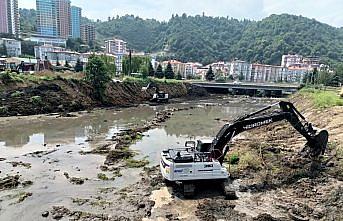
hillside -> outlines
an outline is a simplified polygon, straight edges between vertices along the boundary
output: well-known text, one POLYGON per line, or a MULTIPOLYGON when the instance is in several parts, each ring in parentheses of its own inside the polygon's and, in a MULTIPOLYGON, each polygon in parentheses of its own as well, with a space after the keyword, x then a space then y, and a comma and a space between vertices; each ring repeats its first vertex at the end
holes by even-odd
MULTIPOLYGON (((260 21, 240 20, 231 18, 199 16, 188 16, 184 14, 181 16, 175 15, 167 22, 162 22, 152 19, 143 19, 133 16, 128 15, 122 17, 110 18, 105 22, 93 22, 96 26, 98 42, 101 43, 105 39, 116 37, 122 38, 128 42, 130 48, 140 51, 154 52, 165 51, 169 57, 175 58, 184 61, 199 61, 205 64, 219 60, 230 60, 234 58, 243 59, 252 62, 259 62, 273 64, 279 64, 281 59, 282 54, 297 53, 307 56, 314 55, 320 56, 324 62, 343 62, 343 28, 336 28, 305 17, 285 14, 279 15, 272 15, 260 21)), ((33 28, 27 28, 27 26, 34 27, 30 22, 34 22, 32 18, 33 13, 22 13, 27 11, 21 11, 22 21, 22 25, 25 30, 33 28), (25 16, 32 16, 26 20, 25 16)), ((82 22, 90 22, 85 17, 82 22)))

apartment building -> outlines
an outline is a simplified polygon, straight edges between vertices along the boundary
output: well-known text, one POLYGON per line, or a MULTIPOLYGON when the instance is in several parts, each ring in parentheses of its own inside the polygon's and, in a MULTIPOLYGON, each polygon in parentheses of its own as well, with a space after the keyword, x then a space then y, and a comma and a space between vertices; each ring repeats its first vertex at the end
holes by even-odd
POLYGON ((303 56, 299 55, 295 54, 297 55, 293 55, 287 54, 289 55, 283 55, 282 57, 281 66, 283 67, 287 67, 299 64, 301 64, 303 60, 303 56))
POLYGON ((120 39, 115 39, 117 38, 105 41, 105 53, 113 55, 117 56, 116 57, 115 61, 116 69, 117 73, 121 73, 123 71, 122 64, 124 56, 127 55, 127 42, 124 41, 120 39))
POLYGON ((21 41, 15 40, 16 39, 1 38, 0 41, 0 45, 4 45, 6 48, 7 56, 10 57, 17 57, 21 55, 21 41))
POLYGON ((95 30, 95 26, 91 24, 84 24, 86 25, 81 25, 81 37, 82 41, 89 45, 94 43, 92 42, 94 42, 96 37, 95 30))
POLYGON ((71 34, 72 38, 81 38, 81 25, 82 9, 78 7, 74 6, 72 6, 71 9, 71 34))
POLYGON ((71 31, 72 27, 71 22, 71 8, 70 4, 71 4, 70 0, 56 0, 57 4, 56 5, 56 10, 57 16, 56 14, 57 24, 58 36, 64 38, 69 38, 71 35, 71 31))
POLYGON ((36 0, 37 20, 37 29, 38 35, 43 36, 56 37, 58 36, 57 17, 56 9, 57 7, 57 1, 55 0, 36 0))
POLYGON ((241 80, 248 81, 251 79, 251 64, 248 62, 240 60, 235 60, 231 62, 229 71, 229 75, 233 76, 234 79, 241 78, 239 77, 243 76, 243 79, 241 80))
POLYGON ((7 33, 12 34, 17 37, 20 37, 20 24, 19 17, 18 0, 0 0, 0 33, 7 33))

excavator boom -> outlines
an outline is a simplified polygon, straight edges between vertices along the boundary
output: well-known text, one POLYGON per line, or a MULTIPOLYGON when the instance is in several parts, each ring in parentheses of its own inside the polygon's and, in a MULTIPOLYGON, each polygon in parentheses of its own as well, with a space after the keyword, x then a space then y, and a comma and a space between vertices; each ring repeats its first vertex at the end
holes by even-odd
POLYGON ((279 121, 286 120, 302 135, 306 138, 307 144, 310 148, 310 153, 311 157, 315 158, 322 154, 324 154, 328 140, 328 132, 325 130, 318 132, 314 129, 310 123, 306 121, 304 116, 302 116, 292 103, 282 101, 277 103, 280 108, 279 111, 263 115, 263 113, 272 108, 275 104, 264 108, 260 110, 242 117, 236 120, 231 124, 224 125, 215 138, 212 143, 210 151, 212 152, 214 158, 218 159, 222 165, 225 156, 229 149, 228 144, 234 137, 243 132, 260 127, 274 123, 279 121))

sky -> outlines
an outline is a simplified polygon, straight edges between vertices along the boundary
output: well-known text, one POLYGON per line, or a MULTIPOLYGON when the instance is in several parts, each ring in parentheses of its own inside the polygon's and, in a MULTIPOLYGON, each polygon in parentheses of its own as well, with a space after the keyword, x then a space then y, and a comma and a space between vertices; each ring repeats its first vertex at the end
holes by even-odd
MULTIPOLYGON (((113 16, 131 14, 144 18, 154 18, 158 20, 168 20, 172 14, 180 14, 185 13, 188 15, 204 14, 210 16, 227 16, 239 19, 243 19, 260 20, 272 14, 280 14, 285 13, 305 16, 303 17, 313 18, 321 22, 337 27, 343 27, 343 0, 71 0, 73 5, 83 8, 83 16, 93 19, 97 19, 106 20, 109 16, 113 16)), ((20 8, 35 8, 35 0, 18 0, 20 8)))

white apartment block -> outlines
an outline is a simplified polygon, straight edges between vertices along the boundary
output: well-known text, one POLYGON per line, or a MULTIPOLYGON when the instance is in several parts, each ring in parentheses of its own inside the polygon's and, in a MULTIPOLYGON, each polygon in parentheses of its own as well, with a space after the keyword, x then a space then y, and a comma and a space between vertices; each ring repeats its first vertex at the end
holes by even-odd
POLYGON ((113 40, 109 40, 105 41, 105 45, 106 51, 107 54, 111 54, 116 56, 115 64, 117 73, 121 73, 123 71, 122 64, 124 56, 127 54, 127 42, 124 41, 120 39, 111 39, 113 40))
POLYGON ((49 58, 47 57, 49 52, 60 52, 65 51, 65 49, 61 47, 57 47, 50 45, 44 45, 40 46, 35 46, 34 49, 35 57, 41 60, 45 60, 49 58))
POLYGON ((305 75, 309 70, 307 68, 289 67, 287 73, 285 81, 291 83, 302 83, 305 75))
POLYGON ((243 76, 244 80, 243 78, 244 81, 249 81, 251 77, 251 65, 249 62, 238 60, 236 60, 231 62, 229 71, 229 75, 233 76, 234 79, 239 78, 239 76, 243 76))
POLYGON ((120 39, 112 39, 114 40, 109 40, 105 41, 106 53, 111 54, 126 54, 127 52, 127 42, 124 41, 120 39))
POLYGON ((295 65, 301 64, 303 60, 303 56, 299 55, 283 55, 282 57, 281 66, 283 67, 287 67, 295 65))
POLYGON ((0 41, 0 45, 4 45, 6 48, 8 58, 9 57, 17 57, 21 55, 21 41, 15 40, 16 39, 1 38, 0 41))

